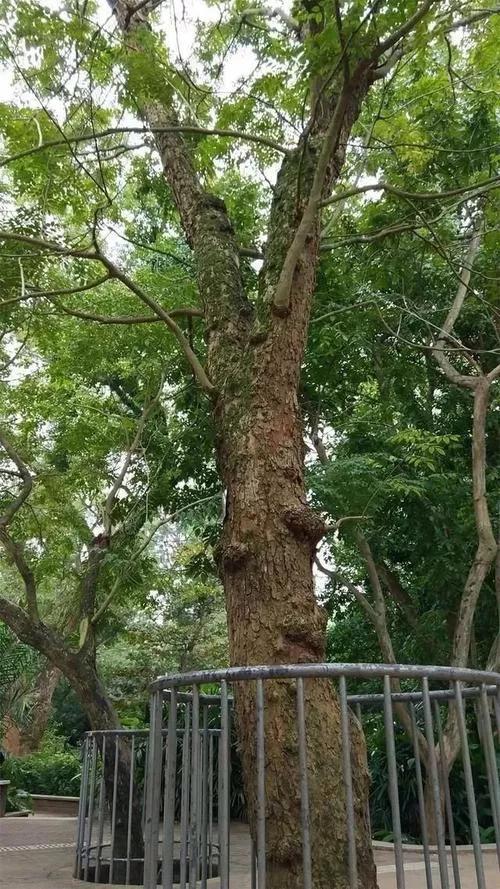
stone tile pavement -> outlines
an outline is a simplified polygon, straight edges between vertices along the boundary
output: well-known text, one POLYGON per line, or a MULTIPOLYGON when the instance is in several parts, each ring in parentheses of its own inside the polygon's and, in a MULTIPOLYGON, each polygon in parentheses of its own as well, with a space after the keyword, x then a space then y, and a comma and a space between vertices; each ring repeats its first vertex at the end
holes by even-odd
MULTIPOLYGON (((83 884, 72 879, 76 819, 45 817, 40 816, 23 819, 0 819, 0 889, 82 889, 83 884)), ((234 825, 231 838, 231 889, 250 889, 248 831, 243 825, 234 825)), ((376 857, 380 889, 396 889, 396 881, 393 854, 389 848, 376 848, 376 857)), ((418 852, 411 850, 405 854, 405 875, 406 889, 425 889, 425 877, 422 860, 418 852)), ((477 889, 473 851, 464 851, 460 857, 462 889, 477 889)), ((500 873, 495 850, 489 849, 484 852, 484 859, 487 889, 500 889, 500 873)), ((437 859, 432 867, 434 889, 441 889, 437 859)), ((218 886, 218 880, 209 881, 214 889, 218 886)), ((450 886, 454 885, 450 868, 450 886)))

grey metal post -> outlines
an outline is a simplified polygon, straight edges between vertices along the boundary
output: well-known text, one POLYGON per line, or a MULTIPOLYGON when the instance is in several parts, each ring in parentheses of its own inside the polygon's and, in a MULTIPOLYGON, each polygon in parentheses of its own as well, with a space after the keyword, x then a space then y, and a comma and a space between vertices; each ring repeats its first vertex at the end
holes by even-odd
POLYGON ((209 859, 209 870, 208 875, 211 879, 213 875, 213 850, 214 846, 213 839, 214 834, 213 827, 214 788, 214 737, 211 733, 209 736, 209 751, 208 774, 208 797, 209 801, 208 818, 208 831, 209 839, 208 843, 209 859))
POLYGON ((115 832, 116 826, 117 791, 118 764, 119 756, 119 748, 118 746, 119 738, 117 734, 115 735, 114 756, 114 767, 113 778, 112 801, 111 835, 110 844, 110 857, 109 878, 109 882, 113 884, 114 864, 115 832))
POLYGON ((395 860, 397 889, 405 889, 405 880, 401 828, 396 755, 390 678, 386 675, 384 679, 384 718, 388 764, 389 793, 391 805, 395 860))
POLYGON ((498 739, 500 744, 500 684, 497 690, 497 693, 494 698, 494 706, 498 739))
POLYGON ((434 699, 433 704, 435 721, 437 729, 440 758, 441 774, 445 797, 445 806, 448 829, 455 889, 461 889, 461 884, 457 851, 451 798, 448 771, 445 758, 444 740, 443 736, 441 718, 438 701, 434 699))
POLYGON ((168 728, 166 751, 165 785, 163 823, 162 862, 162 889, 172 889, 173 883, 174 837, 176 775, 177 757, 177 691, 174 687, 170 692, 168 728))
POLYGON ((193 685, 192 712, 192 739, 191 762, 191 801, 190 824, 189 847, 189 883, 190 889, 196 889, 196 885, 198 874, 198 835, 199 813, 199 784, 198 777, 200 744, 199 723, 199 690, 197 685, 193 685))
POLYGON ((88 814, 86 836, 85 841, 85 853, 84 880, 88 882, 93 826, 94 800, 95 795, 96 775, 97 743, 96 739, 93 735, 90 740, 90 756, 91 760, 90 773, 90 781, 88 807, 88 814))
POLYGON ((415 713, 415 708, 412 701, 409 705, 412 729, 412 737, 417 785, 417 791, 420 819, 423 850, 427 889, 433 889, 431 866, 429 847, 427 821, 425 809, 425 804, 422 773, 418 741, 418 731, 415 713))
POLYGON ((106 789, 105 773, 106 767, 106 749, 107 737, 104 733, 102 737, 101 766, 102 771, 101 776, 99 798, 98 826, 97 831, 96 858, 96 864, 94 882, 98 883, 100 879, 100 873, 102 853, 103 843, 104 823, 105 815, 106 789))
POLYGON ((434 733, 432 717, 431 702, 429 691, 428 677, 424 676, 422 682, 423 704, 425 729, 428 748, 429 767, 428 774, 428 781, 430 778, 432 789, 434 810, 436 825, 439 866, 442 889, 449 889, 448 867, 443 822, 441 809, 440 788, 435 749, 434 733))
POLYGON ((305 716, 304 687, 302 678, 297 678, 296 683, 298 751, 299 755, 299 770, 301 805, 302 850, 303 864, 303 889, 312 889, 312 874, 310 828, 310 811, 307 754, 307 738, 305 716))
POLYGON ((87 804, 88 782, 88 752, 89 740, 87 735, 83 743, 82 762, 82 774, 78 814, 77 831, 77 844, 76 867, 75 875, 77 879, 81 879, 82 853, 85 831, 87 804))
POLYGON ((158 859, 159 824, 162 762, 162 715, 163 693, 157 690, 153 696, 151 704, 149 752, 147 766, 147 786, 145 812, 145 844, 144 883, 145 889, 156 889, 157 883, 158 859))
POLYGON ((256 750, 257 794, 257 861, 258 889, 265 889, 266 883, 266 809, 265 786, 265 734, 264 711, 264 694, 263 681, 259 678, 256 683, 256 739, 257 743, 256 750))
POLYGON ((203 709, 202 760, 201 767, 202 789, 202 801, 201 848, 202 859, 201 862, 201 889, 206 889, 208 874, 208 815, 209 795, 208 772, 208 748, 209 744, 208 721, 208 704, 204 704, 203 709))
POLYGON ((339 689, 341 716, 341 727, 343 771, 346 805, 348 849, 348 864, 350 889, 357 889, 358 885, 354 806, 353 795, 350 741, 349 714, 345 676, 341 676, 339 680, 339 689))
POLYGON ((130 761, 129 795, 128 804, 127 837, 127 850, 126 854, 127 858, 126 863, 126 886, 130 884, 131 845, 133 810, 134 784, 135 770, 135 735, 132 734, 131 742, 130 761))
POLYGON ((493 820, 494 824, 496 846, 498 861, 500 866, 500 790, 498 769, 496 759, 495 748, 487 697, 486 690, 483 684, 481 688, 480 706, 479 707, 481 716, 482 728, 481 734, 486 763, 488 782, 491 799, 493 820))
POLYGON ((229 735, 228 694, 227 683, 224 679, 221 683, 221 732, 219 748, 219 798, 218 821, 220 862, 220 889, 229 889, 229 789, 228 785, 229 767, 229 746, 230 742, 229 735))
POLYGON ((454 684, 458 726, 460 737, 464 774, 468 804, 470 825, 474 851, 476 875, 478 889, 486 889, 485 879, 475 797, 470 758, 464 708, 460 684, 457 680, 454 684))
POLYGON ((189 765, 190 755, 191 733, 191 706, 187 703, 185 711, 184 730, 182 760, 181 789, 181 810, 180 833, 180 883, 181 889, 185 889, 187 873, 188 840, 189 820, 189 807, 190 773, 189 765))

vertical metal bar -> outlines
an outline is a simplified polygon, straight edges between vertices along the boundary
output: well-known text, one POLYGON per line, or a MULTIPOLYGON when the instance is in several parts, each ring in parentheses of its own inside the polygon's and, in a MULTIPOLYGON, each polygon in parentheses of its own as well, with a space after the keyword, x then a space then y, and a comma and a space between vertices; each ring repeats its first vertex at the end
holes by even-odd
POLYGON ((253 840, 251 840, 251 889, 257 889, 257 881, 256 858, 256 848, 255 844, 253 840))
POLYGON ((82 774, 81 778, 77 830, 76 871, 75 873, 76 879, 81 879, 82 855, 84 841, 87 805, 88 783, 88 753, 89 739, 87 735, 84 741, 82 755, 82 774))
POLYGON ((85 846, 86 852, 84 870, 84 880, 88 882, 93 826, 94 803, 96 779, 96 768, 97 740, 93 735, 90 744, 90 757, 91 761, 90 772, 90 780, 88 806, 88 814, 85 846))
POLYGON ((208 792, 209 804, 208 816, 209 830, 209 870, 208 875, 211 879, 213 875, 213 817, 214 795, 214 736, 210 733, 209 738, 208 792))
POLYGON ((497 856, 500 866, 500 792, 499 779, 491 721, 486 690, 484 683, 481 687, 480 706, 480 710, 482 726, 481 734, 486 763, 488 782, 492 808, 497 856))
POLYGON ((201 836, 201 889, 206 889, 208 873, 208 816, 209 792, 208 781, 208 745, 209 741, 208 728, 208 704, 204 704, 203 710, 202 760, 201 766, 202 786, 202 813, 201 836))
MULTIPOLYGON (((370 839, 372 835, 371 824, 370 799, 370 795, 368 792, 366 800, 366 821, 368 830, 368 834, 370 839)), ((356 702, 355 709, 356 715, 358 720, 360 724, 361 729, 363 730, 363 718, 361 704, 356 702)))
POLYGON ((157 882, 160 802, 161 788, 162 754, 162 726, 163 692, 158 690, 153 696, 151 706, 148 759, 147 764, 147 781, 145 823, 144 882, 145 889, 156 889, 157 882))
POLYGON ((227 718, 228 758, 227 775, 227 852, 228 874, 228 885, 230 882, 230 862, 231 832, 230 826, 231 818, 231 790, 232 768, 232 702, 228 697, 227 718))
POLYGON ((494 704, 496 723, 498 739, 500 744, 500 684, 497 689, 497 693, 494 697, 494 704))
POLYGON ((128 807, 127 836, 126 869, 126 878, 125 883, 128 887, 130 883, 131 846, 132 825, 133 811, 134 784, 135 766, 135 735, 132 733, 131 740, 130 765, 129 792, 128 807))
POLYGON ((427 889, 433 889, 428 833, 422 774, 418 742, 418 731, 414 705, 411 701, 409 705, 412 730, 412 738, 414 754, 417 786, 417 791, 420 819, 422 841, 427 889))
POLYGON ((224 679, 221 683, 221 732, 219 750, 219 804, 218 819, 220 866, 220 889, 229 889, 229 788, 228 784, 229 770, 229 729, 228 696, 227 683, 224 679))
POLYGON ((180 885, 181 889, 185 889, 186 885, 188 846, 189 806, 190 772, 189 762, 190 758, 191 728, 190 724, 191 714, 191 705, 188 703, 185 708, 184 731, 182 757, 181 788, 181 809, 180 832, 180 885))
POLYGON ((393 831, 397 889, 405 889, 405 881, 400 814, 395 743, 391 687, 390 676, 384 676, 384 718, 388 764, 389 791, 392 815, 392 825, 393 831))
POLYGON ((310 819, 307 752, 307 739, 305 717, 304 692, 303 678, 297 678, 296 685, 297 725, 299 762, 299 772, 301 803, 302 854, 303 858, 303 889, 312 889, 311 843, 310 838, 310 819))
POLYGON ((142 802, 142 817, 141 822, 143 831, 145 836, 146 836, 145 826, 146 822, 147 800, 147 794, 148 790, 147 781, 147 764, 149 761, 149 734, 146 738, 144 748, 144 756, 145 770, 143 783, 142 802))
POLYGON ((486 889, 481 846, 472 773, 465 717, 465 712, 460 683, 454 681, 455 700, 457 711, 457 719, 461 745, 464 774, 468 804, 470 825, 474 851, 476 875, 478 889, 486 889))
POLYGON ((199 783, 198 777, 199 761, 200 740, 199 727, 199 689, 197 685, 193 685, 192 712, 192 734, 191 767, 191 802, 189 848, 189 883, 190 889, 196 889, 196 884, 198 876, 198 829, 199 807, 198 795, 199 783))
POLYGON ((164 797, 163 828, 162 857, 162 889, 172 889, 173 883, 174 839, 175 805, 177 757, 177 690, 173 687, 170 691, 168 727, 166 750, 165 786, 164 797))
POLYGON ((256 750, 257 806, 257 835, 256 839, 257 855, 257 865, 258 885, 259 889, 265 889, 266 883, 266 810, 265 787, 265 732, 264 709, 264 687, 262 679, 257 679, 256 684, 256 750))
POLYGON ((96 856, 96 864, 94 882, 98 883, 100 879, 101 860, 102 856, 103 840, 105 812, 106 792, 105 770, 106 766, 106 748, 107 738, 105 734, 102 735, 101 763, 101 774, 99 798, 98 829, 97 833, 96 856))
POLYGON ((358 884, 354 810, 352 777, 350 745, 349 714, 345 676, 342 675, 339 680, 339 691, 341 710, 341 727, 343 770, 345 794, 347 823, 348 855, 349 884, 351 889, 357 889, 358 884))
POLYGON ((197 819, 197 847, 198 853, 197 880, 201 879, 202 858, 200 860, 201 852, 203 810, 203 751, 204 741, 202 721, 204 711, 202 706, 200 711, 199 738, 198 766, 197 799, 197 806, 198 810, 197 819))
POLYGON ((115 835, 116 823, 117 793, 118 764, 119 754, 119 737, 116 733, 115 737, 114 752, 114 768, 113 779, 112 802, 111 838, 110 843, 110 857, 109 882, 113 884, 115 835))
POLYGON ((452 805, 450 790, 448 769, 446 763, 446 758, 442 728, 441 718, 438 701, 434 699, 434 716, 438 734, 438 740, 440 756, 441 776, 445 797, 445 804, 446 818, 448 826, 449 840, 455 889, 461 889, 460 871, 457 852, 452 805))
POLYGON ((440 788, 435 749, 434 734, 431 705, 429 690, 428 677, 423 677, 422 682, 423 705, 425 730, 428 747, 429 770, 427 778, 431 781, 434 811, 436 822, 437 843, 440 874, 442 889, 449 889, 448 867, 443 822, 441 809, 440 788))

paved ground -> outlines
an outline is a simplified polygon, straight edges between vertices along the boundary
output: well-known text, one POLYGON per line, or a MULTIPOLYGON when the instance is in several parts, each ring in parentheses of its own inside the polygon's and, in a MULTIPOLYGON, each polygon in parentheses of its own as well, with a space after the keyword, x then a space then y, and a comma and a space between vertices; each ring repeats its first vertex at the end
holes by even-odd
MULTIPOLYGON (((59 819, 39 816, 26 819, 0 819, 0 888, 9 889, 81 889, 82 884, 72 879, 74 840, 76 820, 68 818, 59 819)), ((243 826, 237 824, 232 832, 231 849, 231 889, 250 889, 249 869, 248 834, 243 826)), ((380 889, 397 889, 393 856, 390 849, 377 848, 376 857, 380 889)), ((424 869, 419 853, 411 849, 405 855, 405 875, 406 889, 425 889, 424 869)), ((461 889, 477 889, 473 852, 461 852, 461 889)), ((500 873, 495 851, 489 848, 484 854, 486 877, 486 889, 500 889, 500 873)), ((437 860, 432 867, 434 889, 441 889, 437 860)), ((218 887, 218 880, 213 880, 213 888, 218 887)), ((454 885, 450 870, 450 886, 454 885)))

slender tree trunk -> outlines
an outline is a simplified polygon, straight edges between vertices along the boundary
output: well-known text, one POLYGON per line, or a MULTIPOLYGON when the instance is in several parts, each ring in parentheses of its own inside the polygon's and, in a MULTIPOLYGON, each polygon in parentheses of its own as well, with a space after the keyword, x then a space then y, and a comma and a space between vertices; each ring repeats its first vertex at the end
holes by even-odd
MULTIPOLYGON (((119 859, 126 859, 127 852, 129 820, 128 816, 130 785, 131 749, 127 741, 121 739, 110 749, 109 743, 106 752, 104 775, 105 779, 107 804, 111 808, 114 792, 116 792, 116 813, 114 858, 119 859), (114 791, 115 756, 118 756, 116 791, 114 791)), ((122 728, 116 712, 100 679, 91 655, 86 658, 76 655, 72 665, 66 674, 89 720, 92 730, 113 730, 122 728)), ((143 857, 144 847, 142 825, 142 795, 135 784, 133 789, 132 810, 130 830, 131 834, 131 857, 138 859, 143 857)), ((114 883, 125 883, 125 861, 116 861, 114 869, 114 883)), ((131 870, 131 879, 141 879, 142 871, 141 865, 135 863, 131 870)))
MULTIPOLYGON (((21 641, 33 647, 47 658, 49 662, 67 678, 89 720, 92 731, 115 730, 121 728, 116 712, 97 671, 94 654, 91 648, 84 651, 76 651, 68 647, 60 635, 41 620, 33 621, 22 608, 9 600, 0 597, 0 616, 21 641)), ((116 803, 115 858, 125 858, 127 849, 130 759, 130 749, 125 741, 120 741, 115 749, 118 753, 118 765, 116 803)), ((131 856, 142 859, 144 846, 142 828, 142 799, 135 786, 132 809, 131 838, 131 856)), ((113 797, 114 769, 114 754, 106 757, 107 762, 105 774, 107 800, 109 805, 113 797)), ((124 882, 124 872, 119 865, 115 870, 116 882, 124 882)))
POLYGON ((20 745, 22 754, 28 754, 38 750, 44 736, 51 713, 53 696, 61 675, 59 669, 48 662, 43 668, 37 678, 33 695, 32 713, 28 725, 20 727, 20 745))

